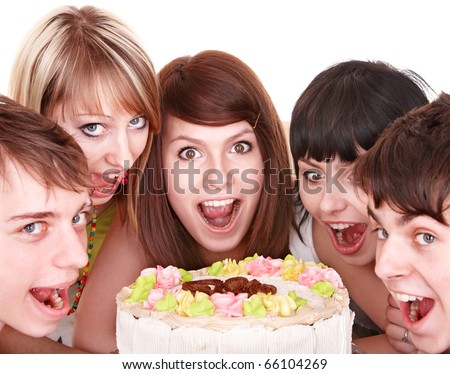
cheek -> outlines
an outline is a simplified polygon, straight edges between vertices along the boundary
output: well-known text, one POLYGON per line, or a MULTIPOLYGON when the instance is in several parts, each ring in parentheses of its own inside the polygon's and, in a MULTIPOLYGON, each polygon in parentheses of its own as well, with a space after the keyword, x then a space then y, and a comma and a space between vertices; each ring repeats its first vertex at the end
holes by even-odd
POLYGON ((133 164, 136 160, 143 152, 147 143, 149 134, 148 130, 143 130, 145 131, 137 132, 130 140, 130 148, 132 152, 134 159, 133 164))
POLYGON ((312 191, 306 191, 300 187, 300 190, 299 195, 302 203, 305 209, 312 214, 319 209, 321 198, 321 193, 318 192, 316 193, 312 191))

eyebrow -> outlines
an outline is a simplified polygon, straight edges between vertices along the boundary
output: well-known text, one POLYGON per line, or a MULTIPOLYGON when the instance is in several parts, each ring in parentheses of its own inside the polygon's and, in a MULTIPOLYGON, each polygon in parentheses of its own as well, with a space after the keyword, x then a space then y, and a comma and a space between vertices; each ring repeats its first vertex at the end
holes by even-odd
POLYGON ((332 162, 336 162, 336 166, 342 167, 346 167, 350 165, 351 164, 350 162, 346 162, 339 160, 328 158, 323 161, 310 161, 310 159, 304 158, 300 158, 296 161, 298 162, 302 162, 307 164, 313 167, 319 167, 322 162, 328 163, 332 162))
MULTIPOLYGON (((6 220, 6 222, 33 219, 38 219, 55 218, 56 216, 54 212, 50 211, 45 211, 41 212, 33 212, 25 213, 13 216, 6 220)), ((84 202, 78 211, 81 211, 91 207, 92 206, 92 202, 91 200, 87 202, 84 202)))
MULTIPOLYGON (((170 144, 174 142, 182 140, 183 141, 187 141, 191 143, 195 143, 203 145, 207 145, 207 142, 199 139, 190 137, 185 135, 179 135, 170 141, 169 145, 170 144)), ((251 129, 244 129, 244 130, 231 136, 224 141, 227 142, 231 142, 247 134, 254 134, 254 131, 251 129)))
MULTIPOLYGON (((407 225, 410 222, 418 216, 419 215, 407 214, 401 214, 401 216, 400 217, 396 219, 397 224, 401 226, 407 225)), ((370 208, 371 207, 367 207, 367 211, 368 215, 374 219, 377 223, 381 223, 379 218, 377 216, 370 208)))

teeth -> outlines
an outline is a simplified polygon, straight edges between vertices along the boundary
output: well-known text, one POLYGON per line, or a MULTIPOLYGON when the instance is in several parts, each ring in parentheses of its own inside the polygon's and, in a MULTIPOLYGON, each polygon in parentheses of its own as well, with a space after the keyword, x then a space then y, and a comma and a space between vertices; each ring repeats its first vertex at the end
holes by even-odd
POLYGON ((400 294, 394 293, 393 296, 398 300, 403 302, 407 302, 411 301, 411 302, 416 300, 421 301, 423 300, 423 297, 410 295, 406 294, 400 294))
POLYGON ((347 228, 350 227, 354 226, 356 224, 339 223, 337 224, 330 224, 330 227, 335 230, 342 230, 347 228))
POLYGON ((54 289, 52 295, 51 294, 52 304, 54 309, 60 309, 64 306, 63 301, 61 297, 59 297, 58 292, 56 289, 54 289))
POLYGON ((227 206, 225 205, 232 204, 234 201, 234 199, 227 199, 225 200, 216 200, 206 201, 202 203, 202 205, 212 207, 227 206))

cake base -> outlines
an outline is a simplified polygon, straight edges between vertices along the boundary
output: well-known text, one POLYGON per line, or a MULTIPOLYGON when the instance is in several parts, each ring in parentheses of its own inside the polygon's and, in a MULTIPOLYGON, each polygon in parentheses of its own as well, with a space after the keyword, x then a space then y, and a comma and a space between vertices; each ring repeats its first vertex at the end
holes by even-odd
MULTIPOLYGON (((276 354, 326 354, 330 353, 347 354, 351 353, 351 337, 354 314, 348 307, 343 307, 339 313, 335 313, 312 324, 306 324, 287 317, 285 321, 291 320, 289 324, 275 328, 269 326, 271 321, 267 318, 261 320, 253 318, 241 318, 233 323, 230 318, 224 319, 231 322, 229 328, 219 330, 207 325, 211 318, 203 317, 189 318, 167 314, 166 318, 147 316, 135 317, 125 305, 119 302, 119 307, 117 311, 117 344, 120 353, 187 354, 213 353, 234 354, 240 353, 251 354, 269 353, 276 354), (171 315, 177 319, 184 318, 190 325, 180 326, 170 321, 171 315)), ((118 300, 124 299, 131 290, 125 287, 118 296, 118 300)), ((278 323, 285 318, 276 318, 278 323)))

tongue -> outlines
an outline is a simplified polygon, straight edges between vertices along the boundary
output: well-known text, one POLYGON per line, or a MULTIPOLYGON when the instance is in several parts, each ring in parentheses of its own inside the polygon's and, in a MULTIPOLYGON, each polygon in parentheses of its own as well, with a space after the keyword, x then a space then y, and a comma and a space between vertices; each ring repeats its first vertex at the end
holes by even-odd
POLYGON ((419 306, 418 310, 420 315, 419 318, 421 318, 425 317, 432 308, 434 305, 434 300, 429 298, 425 298, 421 301, 420 301, 418 306, 419 306))
POLYGON ((362 223, 359 223, 345 229, 341 230, 343 240, 349 245, 354 245, 360 238, 366 229, 367 225, 362 223))
POLYGON ((44 302, 48 300, 51 296, 53 292, 53 289, 51 288, 32 288, 30 291, 35 298, 40 302, 44 302))
POLYGON ((210 225, 221 228, 225 227, 231 221, 233 209, 233 204, 228 204, 224 206, 215 207, 200 205, 202 214, 210 225))

